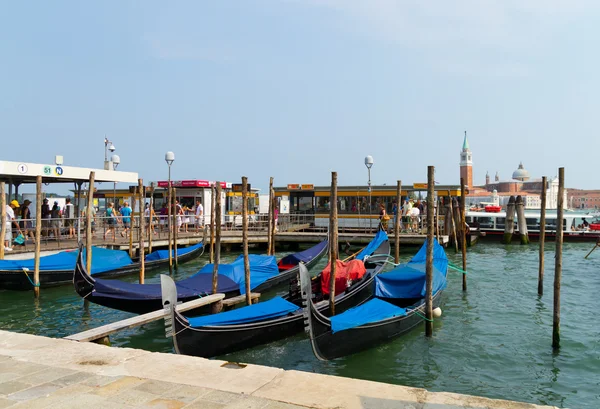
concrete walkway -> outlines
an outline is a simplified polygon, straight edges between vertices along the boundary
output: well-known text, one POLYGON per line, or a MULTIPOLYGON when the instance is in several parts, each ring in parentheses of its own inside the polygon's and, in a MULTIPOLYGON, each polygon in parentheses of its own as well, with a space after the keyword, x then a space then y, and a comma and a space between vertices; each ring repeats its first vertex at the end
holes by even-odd
POLYGON ((236 409, 348 408, 375 409, 451 409, 460 408, 483 409, 541 409, 550 407, 447 393, 429 392, 425 390, 381 383, 253 365, 242 365, 214 360, 125 348, 108 347, 100 345, 0 331, 0 408, 50 408, 54 409, 83 408, 110 409, 114 408, 215 409, 219 408, 236 409))

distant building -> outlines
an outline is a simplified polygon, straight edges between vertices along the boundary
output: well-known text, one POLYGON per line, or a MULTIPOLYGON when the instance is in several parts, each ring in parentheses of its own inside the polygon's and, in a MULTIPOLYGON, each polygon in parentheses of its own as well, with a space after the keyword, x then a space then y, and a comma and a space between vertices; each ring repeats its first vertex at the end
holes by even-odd
MULTIPOLYGON (((473 186, 472 177, 473 173, 472 164, 472 155, 465 132, 462 150, 460 154, 460 175, 464 180, 468 190, 467 207, 491 205, 497 205, 504 206, 508 203, 510 196, 522 196, 526 209, 541 209, 541 191, 546 188, 546 209, 556 209, 558 205, 558 178, 548 178, 545 188, 542 184, 542 179, 532 179, 521 161, 518 167, 512 174, 511 180, 500 180, 499 172, 496 172, 494 183, 490 181, 489 171, 485 174, 485 184, 481 186, 473 186)), ((572 207, 567 199, 567 192, 565 188, 564 199, 564 207, 572 207)), ((596 204, 600 207, 600 200, 596 204)), ((600 199, 600 191, 597 196, 600 199)))
POLYGON ((569 189, 569 193, 568 198, 569 207, 576 209, 593 209, 595 210, 600 209, 600 190, 591 190, 573 189, 569 189))

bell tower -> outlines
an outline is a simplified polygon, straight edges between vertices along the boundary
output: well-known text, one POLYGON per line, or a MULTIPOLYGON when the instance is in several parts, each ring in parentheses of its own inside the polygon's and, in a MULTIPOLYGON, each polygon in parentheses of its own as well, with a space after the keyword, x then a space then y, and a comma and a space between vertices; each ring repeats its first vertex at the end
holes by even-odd
POLYGON ((460 177, 464 179, 465 186, 468 188, 473 188, 472 163, 472 154, 469 147, 466 130, 465 132, 464 140, 462 150, 460 153, 460 177))

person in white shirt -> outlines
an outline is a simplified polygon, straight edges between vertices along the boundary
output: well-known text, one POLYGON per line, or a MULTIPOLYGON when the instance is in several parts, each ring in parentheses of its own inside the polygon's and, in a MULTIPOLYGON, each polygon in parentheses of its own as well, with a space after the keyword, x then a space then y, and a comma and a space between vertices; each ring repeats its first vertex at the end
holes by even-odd
POLYGON ((203 207, 199 199, 198 201, 197 199, 195 212, 196 226, 196 232, 199 232, 200 228, 204 228, 204 214, 203 207))
POLYGON ((6 230, 4 240, 4 247, 5 251, 13 251, 11 245, 13 238, 12 232, 12 228, 13 222, 20 231, 18 224, 16 224, 15 217, 14 209, 20 207, 18 201, 14 200, 8 205, 6 205, 6 211, 5 226, 6 230))

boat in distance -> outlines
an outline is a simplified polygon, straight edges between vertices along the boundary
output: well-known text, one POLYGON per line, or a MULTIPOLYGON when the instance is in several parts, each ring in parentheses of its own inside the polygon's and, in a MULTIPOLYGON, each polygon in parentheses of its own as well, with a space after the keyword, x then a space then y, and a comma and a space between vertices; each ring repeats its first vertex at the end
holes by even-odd
MULTIPOLYGON (((73 275, 73 283, 76 291, 82 298, 107 307, 133 313, 142 314, 163 309, 160 284, 142 284, 130 283, 118 280, 95 279, 87 274, 86 267, 82 257, 79 257, 73 275)), ((327 239, 306 250, 286 256, 277 263, 274 256, 250 255, 250 268, 255 274, 251 281, 251 290, 256 291, 264 291, 290 279, 297 275, 299 262, 303 261, 311 266, 317 263, 320 258, 327 252, 327 239)), ((185 302, 212 293, 212 275, 214 264, 206 264, 195 274, 176 283, 179 301, 185 302)), ((219 265, 219 269, 217 291, 225 294, 227 298, 241 294, 245 291, 243 257, 239 256, 233 263, 219 265)))
MULTIPOLYGON (((175 351, 180 354, 204 357, 211 357, 237 351, 278 340, 300 333, 303 328, 303 318, 300 293, 295 294, 293 285, 287 295, 230 311, 202 317, 189 318, 184 316, 173 307, 176 297, 176 290, 170 277, 162 275, 160 280, 163 287, 163 302, 165 306, 165 323, 167 332, 172 338, 175 351)), ((390 248, 386 233, 380 230, 374 240, 357 256, 356 261, 364 267, 364 274, 351 282, 343 292, 336 292, 336 310, 343 311, 356 305, 371 297, 374 290, 373 280, 382 270, 389 255, 390 248)), ((324 314, 329 314, 329 300, 324 297, 318 304, 317 308, 324 314)), ((323 275, 323 271, 312 280, 314 286, 319 287, 323 275)))
MULTIPOLYGON (((328 317, 321 313, 312 300, 313 295, 308 271, 301 265, 302 296, 304 304, 305 330, 308 334, 314 354, 319 360, 330 360, 349 355, 378 345, 408 332, 423 321, 425 313, 425 296, 426 242, 418 253, 407 263, 380 275, 375 278, 375 296, 362 304, 332 317, 328 317)), ((448 260, 442 246, 434 239, 433 280, 432 303, 434 309, 439 306, 443 290, 446 286, 448 260)))
MULTIPOLYGON (((140 264, 138 259, 131 259, 126 251, 94 247, 92 251, 92 278, 100 277, 104 278, 124 276, 139 272, 140 264)), ((79 250, 67 250, 51 255, 40 257, 40 267, 39 278, 41 287, 47 287, 73 283, 73 274, 81 246, 79 250)), ((0 260, 0 289, 21 290, 29 290, 33 289, 34 259, 24 260, 0 260)), ((149 271, 163 268, 168 265, 168 250, 157 250, 145 256, 145 270, 149 271)), ((178 262, 183 263, 201 256, 205 250, 202 242, 195 245, 180 249, 177 258, 178 262)))

